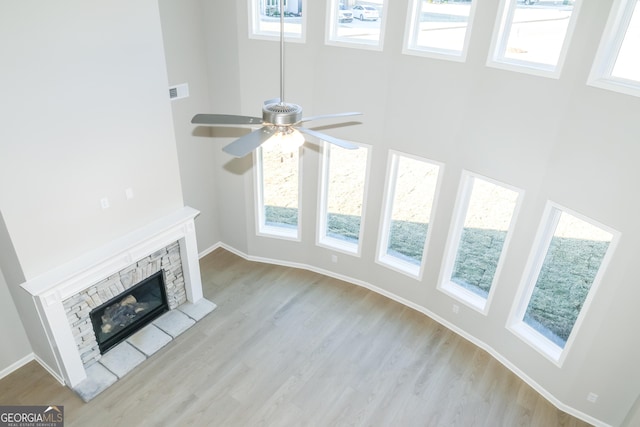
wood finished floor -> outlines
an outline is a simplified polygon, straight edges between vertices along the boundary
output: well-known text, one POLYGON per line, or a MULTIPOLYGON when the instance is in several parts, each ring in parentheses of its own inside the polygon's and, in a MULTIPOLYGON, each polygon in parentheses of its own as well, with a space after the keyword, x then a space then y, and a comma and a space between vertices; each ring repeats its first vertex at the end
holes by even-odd
POLYGON ((585 426, 589 425, 558 410, 487 353, 422 314, 363 288, 306 271, 246 261, 220 248, 200 261, 205 296, 219 306, 215 311, 88 404, 83 403, 71 390, 61 385, 33 361, 0 381, 0 405, 64 405, 66 426, 308 426, 563 426, 585 426))

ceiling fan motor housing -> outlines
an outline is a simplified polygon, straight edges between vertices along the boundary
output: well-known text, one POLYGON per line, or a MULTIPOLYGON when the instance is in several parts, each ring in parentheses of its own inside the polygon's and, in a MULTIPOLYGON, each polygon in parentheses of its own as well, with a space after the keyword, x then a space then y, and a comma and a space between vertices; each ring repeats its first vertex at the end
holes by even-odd
POLYGON ((277 126, 286 126, 295 124, 302 120, 302 109, 299 105, 287 103, 272 103, 263 106, 263 121, 277 126))

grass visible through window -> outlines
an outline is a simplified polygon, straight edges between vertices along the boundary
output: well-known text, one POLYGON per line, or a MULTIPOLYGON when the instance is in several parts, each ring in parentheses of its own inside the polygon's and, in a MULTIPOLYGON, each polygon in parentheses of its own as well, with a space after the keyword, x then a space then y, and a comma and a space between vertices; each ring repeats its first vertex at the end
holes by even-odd
MULTIPOLYGON (((578 316, 611 240, 598 235, 590 239, 587 232, 586 237, 578 238, 561 234, 553 237, 524 317, 525 322, 559 346, 564 347, 578 316)), ((483 297, 487 297, 500 253, 506 237, 506 231, 465 227, 462 234, 460 249, 453 268, 454 282, 483 297)), ((393 256, 417 266, 421 265, 428 223, 396 219, 391 222, 387 252, 393 256)), ((327 230, 329 236, 357 243, 361 217, 353 215, 329 213, 327 217, 327 230)), ((266 223, 295 228, 298 223, 298 209, 267 204, 264 208, 266 223)))
POLYGON ((609 241, 586 240, 573 238, 553 237, 539 276, 530 302, 523 320, 560 347, 564 348, 600 266, 602 260, 609 246, 609 241))

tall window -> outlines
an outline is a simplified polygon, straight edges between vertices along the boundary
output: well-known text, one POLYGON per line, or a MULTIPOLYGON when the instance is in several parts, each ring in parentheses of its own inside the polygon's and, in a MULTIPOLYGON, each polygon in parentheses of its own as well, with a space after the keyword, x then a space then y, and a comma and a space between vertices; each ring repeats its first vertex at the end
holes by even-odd
POLYGON ((367 2, 361 2, 353 0, 330 0, 328 4, 327 15, 328 29, 326 39, 326 44, 342 45, 381 50, 384 38, 384 24, 386 20, 386 0, 374 0, 367 2))
POLYGON ((474 308, 484 312, 488 309, 488 301, 493 289, 493 284, 497 279, 513 221, 519 201, 520 191, 487 179, 465 172, 463 176, 456 212, 449 239, 447 254, 444 261, 440 289, 474 308))
POLYGON ((283 238, 298 239, 299 233, 299 190, 300 186, 299 173, 299 151, 289 152, 278 144, 268 141, 255 151, 256 165, 257 209, 258 233, 283 238))
POLYGON ((613 6, 589 80, 588 84, 633 95, 640 96, 640 42, 640 0, 617 0, 613 6))
POLYGON ((578 328, 592 298, 618 238, 617 232, 564 209, 554 204, 548 204, 543 225, 538 237, 538 243, 525 276, 524 292, 514 312, 512 330, 556 363, 561 364, 577 328, 578 328))
POLYGON ((438 177, 440 168, 438 164, 419 158, 391 151, 387 175, 388 180, 385 198, 384 211, 381 227, 377 261, 386 266, 415 278, 421 279, 430 221, 439 183, 438 177))
POLYGON ((368 148, 362 145, 356 150, 347 150, 328 143, 323 142, 322 151, 322 161, 320 185, 320 214, 318 224, 318 244, 349 253, 359 254, 360 245, 359 244, 362 227, 362 218, 368 167, 368 148))
POLYGON ((559 76, 573 30, 581 0, 553 2, 544 2, 536 0, 526 0, 522 2, 515 0, 503 0, 502 12, 496 27, 500 29, 494 34, 489 65, 508 69, 553 77, 559 76))
POLYGON ((464 61, 467 47, 470 36, 470 28, 474 13, 476 1, 470 0, 456 0, 449 2, 422 0, 413 0, 413 6, 409 12, 406 28, 404 53, 440 57, 456 60, 464 61))
MULTIPOLYGON (((255 38, 271 39, 280 37, 280 19, 279 0, 248 0, 249 4, 249 21, 250 37, 255 38)), ((305 16, 303 14, 303 0, 284 0, 283 4, 284 16, 284 29, 285 37, 292 40, 304 41, 305 16)))

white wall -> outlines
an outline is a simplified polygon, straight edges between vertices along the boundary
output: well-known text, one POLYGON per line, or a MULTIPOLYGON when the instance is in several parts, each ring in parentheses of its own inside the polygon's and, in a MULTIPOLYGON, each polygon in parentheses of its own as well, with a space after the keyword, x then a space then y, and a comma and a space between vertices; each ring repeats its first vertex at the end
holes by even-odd
POLYGON ((183 206, 176 148, 168 96, 168 84, 158 8, 156 0, 93 2, 72 0, 64 2, 3 2, 0 6, 0 55, 3 59, 0 76, 4 88, 0 108, 0 210, 4 219, 0 232, 0 262, 7 284, 36 356, 55 372, 56 362, 41 331, 32 301, 19 286, 22 281, 32 278, 183 206), (101 210, 100 201, 104 196, 110 200, 110 209, 101 210), (133 189, 135 197, 128 201, 124 195, 127 188, 133 189))
POLYGON ((200 214, 196 219, 196 230, 198 238, 198 250, 202 253, 220 241, 218 211, 216 200, 216 155, 220 148, 218 141, 212 141, 210 137, 210 129, 205 127, 194 127, 190 122, 194 114, 210 112, 209 89, 208 56, 203 7, 199 0, 174 1, 170 0, 159 0, 159 4, 168 76, 171 86, 185 83, 189 84, 189 97, 175 100, 171 103, 184 200, 186 204, 199 210, 200 214))
MULTIPOLYGON (((255 237, 252 174, 246 159, 237 162, 219 154, 226 167, 218 194, 221 206, 236 206, 238 215, 221 215, 222 241, 250 255, 309 265, 369 283, 421 307, 481 343, 558 404, 599 422, 620 426, 640 392, 640 344, 629 332, 629 326, 638 324, 640 289, 635 283, 636 256, 640 251, 640 231, 636 214, 640 205, 635 196, 635 183, 640 182, 640 171, 634 164, 639 157, 640 99, 588 87, 585 83, 612 2, 584 2, 564 72, 558 80, 490 68, 485 65, 499 1, 479 2, 467 62, 461 63, 401 55, 402 33, 409 1, 388 2, 388 27, 383 52, 324 46, 325 2, 306 2, 307 42, 287 44, 287 100, 304 106, 305 115, 357 110, 364 111, 363 125, 332 129, 331 134, 373 145, 372 166, 361 258, 339 254, 338 265, 330 263, 330 251, 314 245, 318 155, 313 149, 304 149, 302 212, 302 243, 255 237), (621 243, 563 367, 558 368, 505 328, 546 200, 551 200, 621 231, 621 243), (452 298, 435 290, 460 176, 464 168, 525 189, 524 202, 489 314, 484 316, 461 305, 460 314, 452 314, 452 298), (432 236, 424 279, 420 283, 374 263, 388 149, 400 150, 446 163, 441 194, 432 223, 432 236), (592 391, 600 396, 594 405, 585 398, 592 391), (227 173, 230 165, 237 165, 237 173, 227 173), (246 217, 239 211, 245 205, 246 217), (243 202, 238 196, 244 190, 243 202)), ((209 48, 210 60, 218 66, 209 70, 212 83, 226 71, 239 74, 224 81, 235 88, 215 86, 211 88, 212 97, 231 101, 232 106, 215 111, 259 116, 260 103, 278 91, 278 43, 248 39, 247 2, 236 2, 234 10, 204 0, 209 39, 220 40, 209 48)))
POLYGON ((32 352, 31 347, 22 323, 14 304, 3 274, 0 269, 0 335, 4 344, 0 348, 0 378, 9 373, 20 363, 29 357, 32 352))
POLYGON ((0 15, 0 51, 6 62, 0 73, 4 86, 3 101, 0 106, 3 125, 0 129, 0 200, 5 221, 26 278, 31 278, 147 222, 182 206, 182 199, 167 87, 167 77, 157 4, 154 0, 89 3, 75 0, 64 2, 4 2, 0 15), (101 209, 99 200, 108 196, 111 206, 108 210, 101 209), (135 198, 128 202, 124 196, 127 188, 133 188, 135 198))

